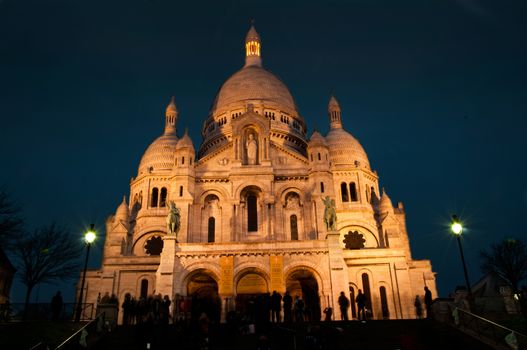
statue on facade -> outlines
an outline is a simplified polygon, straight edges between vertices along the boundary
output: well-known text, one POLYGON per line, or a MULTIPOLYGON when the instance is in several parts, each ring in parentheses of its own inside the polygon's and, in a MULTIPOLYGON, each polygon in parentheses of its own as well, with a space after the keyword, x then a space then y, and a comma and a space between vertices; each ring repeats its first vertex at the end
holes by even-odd
POLYGON ((177 235, 179 231, 180 227, 180 212, 179 208, 177 208, 174 202, 170 200, 169 205, 169 211, 166 219, 167 227, 167 233, 170 235, 175 235, 177 240, 177 235))
POLYGON ((258 146, 253 133, 250 133, 246 142, 247 163, 249 165, 253 165, 257 164, 257 154, 258 146))
POLYGON ((335 231, 336 229, 336 214, 335 201, 328 196, 322 199, 322 200, 325 206, 324 216, 324 220, 326 224, 326 229, 329 231, 335 231))

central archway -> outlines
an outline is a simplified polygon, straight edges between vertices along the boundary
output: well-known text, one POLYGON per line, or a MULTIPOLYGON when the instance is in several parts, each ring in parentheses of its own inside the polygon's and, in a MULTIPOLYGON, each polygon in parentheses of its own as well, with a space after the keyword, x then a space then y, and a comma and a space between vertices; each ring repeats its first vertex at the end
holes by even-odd
POLYGON ((264 276, 252 269, 244 273, 238 280, 236 286, 236 311, 245 318, 250 321, 264 321, 269 319, 269 312, 270 300, 266 300, 270 297, 268 283, 264 276))
POLYGON ((289 273, 286 279, 286 290, 294 300, 298 297, 302 299, 304 303, 304 319, 308 321, 319 321, 321 317, 319 290, 318 284, 313 272, 306 268, 298 268, 289 273))
POLYGON ((187 294, 191 299, 191 315, 192 319, 197 320, 203 313, 206 314, 209 319, 215 322, 219 322, 221 314, 221 300, 218 293, 218 285, 215 279, 205 270, 200 270, 191 276, 188 281, 187 288, 187 294))

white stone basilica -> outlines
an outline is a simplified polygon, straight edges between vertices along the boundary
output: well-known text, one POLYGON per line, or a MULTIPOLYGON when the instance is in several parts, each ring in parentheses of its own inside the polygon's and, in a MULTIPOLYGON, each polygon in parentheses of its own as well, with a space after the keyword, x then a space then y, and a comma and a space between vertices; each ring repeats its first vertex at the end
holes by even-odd
MULTIPOLYGON (((380 191, 378 174, 372 170, 366 153, 359 142, 344 129, 339 104, 333 96, 329 99, 328 111, 330 130, 325 137, 315 131, 308 140, 306 125, 288 89, 280 79, 262 67, 260 37, 252 26, 247 35, 245 65, 225 81, 215 98, 202 130, 203 141, 197 153, 188 134, 178 137, 176 131, 178 111, 173 98, 167 107, 164 132, 147 149, 140 162, 137 176, 131 180, 128 204, 125 198, 107 222, 102 265, 100 269, 88 271, 85 302, 95 303, 99 294, 114 293, 122 303, 127 292, 136 297, 157 294, 192 297, 217 310, 217 317, 224 321, 227 311, 242 310, 249 297, 274 291, 302 297, 313 319, 317 319, 326 306, 333 306, 335 318, 340 318, 337 296, 343 291, 353 300, 359 289, 365 292, 373 319, 415 318, 414 301, 416 295, 423 295, 425 285, 436 295, 435 275, 428 260, 412 260, 402 202, 395 207, 384 190, 380 191), (181 224, 177 237, 166 233, 169 202, 174 202, 181 214, 181 224), (327 197, 334 200, 336 211, 336 230, 328 231, 325 222, 325 206, 323 200, 327 197)), ((352 302, 349 317, 356 317, 356 305, 352 302)))

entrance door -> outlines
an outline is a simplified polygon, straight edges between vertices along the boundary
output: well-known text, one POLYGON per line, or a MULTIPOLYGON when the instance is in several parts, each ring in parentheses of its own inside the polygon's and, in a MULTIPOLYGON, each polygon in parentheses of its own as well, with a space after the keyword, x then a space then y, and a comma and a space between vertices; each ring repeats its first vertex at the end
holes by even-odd
POLYGON ((306 269, 298 269, 289 274, 286 280, 286 290, 292 297, 294 301, 297 296, 303 300, 305 305, 303 315, 304 319, 308 321, 319 321, 321 317, 320 302, 318 290, 318 284, 312 272, 306 269))
POLYGON ((199 272, 191 277, 188 283, 187 290, 188 295, 191 299, 191 315, 192 319, 197 320, 203 313, 206 314, 209 319, 214 322, 219 322, 221 314, 221 301, 218 294, 218 287, 216 282, 210 275, 205 272, 199 272))
POLYGON ((238 281, 236 289, 236 311, 250 322, 254 322, 265 321, 269 319, 270 311, 270 296, 266 280, 260 275, 257 273, 251 272, 246 274, 238 281))

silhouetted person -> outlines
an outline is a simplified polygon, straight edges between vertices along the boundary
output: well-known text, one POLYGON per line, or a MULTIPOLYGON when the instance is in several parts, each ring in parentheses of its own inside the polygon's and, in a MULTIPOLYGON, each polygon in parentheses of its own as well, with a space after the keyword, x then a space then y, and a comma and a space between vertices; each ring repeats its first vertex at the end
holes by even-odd
POLYGON ((325 317, 325 321, 329 322, 330 321, 332 320, 332 316, 333 310, 331 307, 326 307, 324 310, 325 317))
POLYGON ((363 294, 361 289, 358 290, 358 296, 357 294, 356 300, 358 308, 358 318, 363 320, 364 322, 366 319, 365 307, 366 303, 366 298, 365 294, 363 294))
POLYGON ((57 320, 58 320, 62 309, 63 303, 63 299, 60 291, 57 291, 56 295, 52 298, 51 302, 52 320, 56 321, 57 320))
POLYGON ((422 318, 422 305, 421 300, 419 296, 420 295, 416 295, 415 299, 414 304, 415 309, 417 318, 420 319, 422 318))
POLYGON ((130 293, 125 293, 125 298, 122 305, 123 313, 123 325, 127 325, 131 324, 131 320, 132 308, 133 307, 130 293))
POLYGON ((347 310, 349 307, 349 300, 345 295, 343 291, 341 291, 338 301, 340 309, 341 315, 341 320, 343 320, 347 321, 348 319, 348 315, 347 310))
POLYGON ((292 308, 293 300, 289 293, 290 292, 286 292, 283 298, 284 318, 284 322, 288 323, 292 321, 292 308))
POLYGON ((432 318, 432 311, 431 307, 432 301, 432 294, 430 290, 429 290, 427 286, 424 287, 425 293, 424 300, 426 308, 427 318, 432 318))
POLYGON ((281 311, 281 306, 282 296, 274 290, 271 297, 272 321, 277 323, 281 321, 280 313, 281 311))
POLYGON ((160 313, 161 311, 160 319, 162 324, 167 325, 168 325, 169 322, 170 310, 171 301, 168 295, 165 295, 161 303, 160 313))
POLYGON ((295 318, 295 322, 303 322, 304 320, 304 307, 305 305, 303 299, 296 295, 294 304, 295 318))

